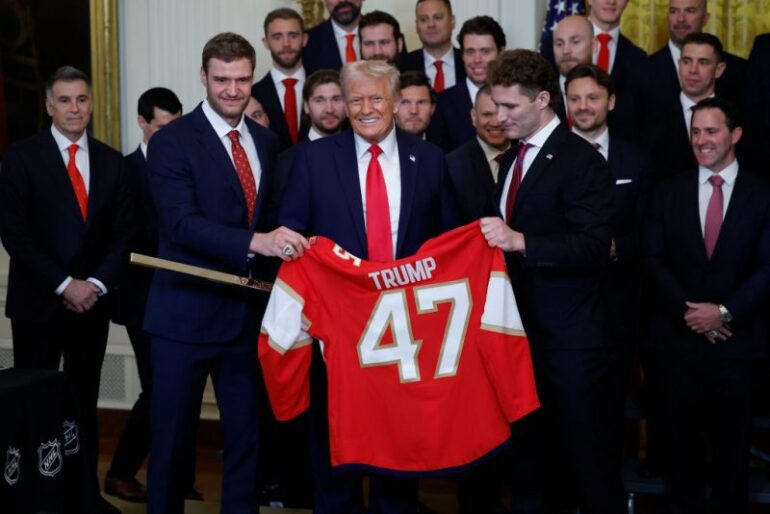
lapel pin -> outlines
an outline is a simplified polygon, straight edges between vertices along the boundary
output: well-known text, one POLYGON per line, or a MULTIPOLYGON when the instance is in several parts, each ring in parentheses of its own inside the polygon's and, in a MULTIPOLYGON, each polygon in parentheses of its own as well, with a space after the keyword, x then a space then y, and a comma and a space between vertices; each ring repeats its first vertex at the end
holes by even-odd
POLYGON ((414 155, 410 154, 409 156, 409 160, 414 163, 416 162, 416 159, 414 155))
POLYGON ((547 154, 546 157, 547 159, 552 160, 553 156, 553 154, 547 154))

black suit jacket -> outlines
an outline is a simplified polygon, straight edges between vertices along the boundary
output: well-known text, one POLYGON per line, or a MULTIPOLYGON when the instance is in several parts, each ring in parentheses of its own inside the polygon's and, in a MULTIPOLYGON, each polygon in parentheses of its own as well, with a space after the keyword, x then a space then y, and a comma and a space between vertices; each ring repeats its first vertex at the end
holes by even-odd
MULTIPOLYGON (((608 333, 599 291, 602 268, 608 259, 611 239, 612 193, 612 176, 604 159, 590 144, 560 124, 551 134, 526 173, 519 189, 509 226, 525 235, 526 255, 510 252, 505 253, 507 266, 527 334, 533 345, 546 349, 572 349, 595 348, 608 344, 608 333)), ((499 204, 506 178, 517 153, 509 150, 501 163, 495 202, 499 204)))
POLYGON ((329 69, 340 70, 343 64, 334 34, 331 19, 327 19, 309 30, 308 33, 308 42, 304 48, 302 53, 303 65, 308 75, 319 69, 329 69))
POLYGON ((770 34, 764 34, 756 37, 748 62, 744 93, 744 101, 745 129, 742 141, 747 152, 745 161, 751 163, 751 169, 764 173, 764 177, 770 176, 770 170, 767 165, 770 160, 770 99, 770 34))
POLYGON ((493 202, 493 197, 496 185, 484 152, 477 138, 473 138, 448 154, 445 159, 448 171, 449 184, 454 194, 463 225, 481 217, 497 214, 493 202))
POLYGON ((448 153, 476 136, 476 133, 472 123, 470 111, 474 106, 465 80, 462 80, 452 87, 440 93, 438 97, 436 110, 426 131, 426 136, 429 141, 443 148, 448 153))
MULTIPOLYGON (((135 227, 134 238, 130 251, 146 255, 155 256, 157 252, 158 236, 157 214, 149 185, 149 168, 140 147, 124 158, 131 194, 132 202, 134 207, 135 227)), ((115 290, 115 307, 112 319, 115 323, 127 325, 141 325, 144 318, 146 302, 153 274, 152 269, 138 266, 128 266, 115 290)))
POLYGON ((688 353, 698 351, 717 356, 735 358, 752 358, 767 354, 768 336, 768 292, 770 288, 770 185, 743 170, 739 171, 712 259, 707 259, 699 213, 697 167, 658 184, 644 230, 643 247, 646 271, 655 297, 650 323, 650 343, 668 350, 688 353), (713 345, 687 327, 683 319, 687 301, 724 304, 734 317, 731 327, 733 334, 726 342, 713 345))
POLYGON ((281 203, 284 195, 290 183, 290 176, 293 165, 300 148, 310 142, 309 138, 305 135, 299 140, 297 144, 281 152, 276 159, 273 176, 271 202, 273 205, 273 212, 279 212, 281 203))
POLYGON ((650 164, 653 177, 657 179, 665 178, 689 168, 696 164, 688 133, 680 100, 677 94, 676 99, 663 109, 657 117, 648 118, 645 125, 645 133, 646 143, 650 157, 650 164))
POLYGON ((121 154, 93 138, 88 137, 90 177, 87 222, 83 221, 65 165, 50 130, 46 129, 39 134, 10 146, 6 152, 0 177, 0 222, 2 241, 11 258, 9 274, 6 313, 8 317, 32 321, 49 321, 62 306, 62 300, 54 291, 69 276, 79 279, 96 278, 107 287, 109 299, 126 263, 134 225, 129 187, 121 154))
MULTIPOLYGON (((423 49, 421 48, 408 53, 402 57, 401 68, 402 71, 419 71, 426 73, 423 49)), ((466 76, 464 66, 462 59, 462 52, 457 48, 453 48, 454 59, 455 63, 455 84, 458 84, 465 79, 466 76)))
MULTIPOLYGON (((261 103, 270 120, 270 129, 279 137, 281 151, 293 145, 284 113, 278 93, 269 71, 261 80, 252 86, 251 95, 261 103)), ((298 125, 300 139, 306 135, 309 128, 300 112, 299 127, 298 125)), ((297 87, 296 94, 300 99, 302 96, 302 91, 297 87)))

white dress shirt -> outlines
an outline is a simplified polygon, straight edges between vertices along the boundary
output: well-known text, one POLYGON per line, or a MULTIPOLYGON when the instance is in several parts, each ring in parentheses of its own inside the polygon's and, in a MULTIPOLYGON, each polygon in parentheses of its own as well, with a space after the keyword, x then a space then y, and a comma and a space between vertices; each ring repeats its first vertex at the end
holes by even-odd
POLYGON ((353 47, 356 54, 357 60, 360 60, 360 42, 357 27, 349 33, 341 27, 332 19, 331 22, 335 39, 336 39, 341 60, 344 66, 346 62, 347 35, 352 34, 355 36, 353 40, 353 47))
POLYGON ((574 125, 572 131, 596 147, 597 151, 601 153, 605 160, 608 160, 608 154, 610 142, 609 132, 606 126, 604 130, 595 140, 590 139, 587 135, 583 133, 574 125))
MULTIPOLYGON (((523 181, 529 168, 538 155, 543 145, 555 129, 560 123, 559 117, 554 115, 552 120, 527 140, 521 140, 533 146, 527 150, 524 159, 521 180, 523 181)), ((515 158, 506 176, 505 181, 500 200, 500 210, 505 220, 506 212, 506 203, 512 180, 513 171, 513 167, 515 163, 515 158)))
POLYGON ((305 82, 306 76, 304 68, 300 67, 293 75, 287 75, 273 66, 270 70, 270 74, 275 86, 281 106, 282 111, 286 113, 286 108, 284 104, 286 87, 282 80, 289 78, 297 79, 297 82, 294 86, 296 102, 297 124, 298 130, 301 124, 302 102, 302 90, 305 82))
POLYGON ((480 145, 483 151, 493 177, 494 182, 497 183, 499 175, 499 162, 497 162, 496 157, 507 150, 510 146, 510 141, 506 148, 502 150, 493 147, 477 136, 476 138, 480 145))
MULTIPOLYGON (((699 213, 702 233, 705 233, 705 221, 708 204, 714 188, 709 181, 710 177, 715 174, 711 170, 701 166, 699 169, 699 213)), ((733 162, 717 174, 725 181, 721 186, 723 198, 723 220, 727 211, 730 199, 733 191, 739 168, 738 160, 733 160, 733 162)))
MULTIPOLYGON (((475 102, 477 94, 481 86, 477 86, 470 78, 466 77, 466 83, 470 96, 471 104, 475 106, 475 102)), ((470 116, 470 114, 467 115, 470 116)))
POLYGON ((147 151, 148 145, 143 140, 140 144, 140 149, 146 161, 147 157, 147 151))
POLYGON ((444 79, 445 89, 454 86, 456 83, 456 77, 454 51, 454 47, 450 47, 449 51, 438 59, 437 59, 423 49, 424 64, 425 72, 430 81, 431 85, 435 85, 435 80, 437 73, 437 69, 433 62, 438 60, 442 60, 442 69, 444 73, 444 79))
POLYGON ((602 33, 608 33, 611 37, 607 44, 609 52, 609 64, 607 72, 611 74, 617 53, 618 41, 620 34, 620 26, 614 28, 609 31, 604 31, 592 22, 594 34, 594 39, 596 43, 592 61, 596 65, 600 48, 600 43, 597 36, 602 33))
MULTIPOLYGON (((383 173, 388 199, 393 251, 393 255, 396 255, 399 220, 400 216, 401 194, 400 160, 395 128, 395 124, 389 133, 378 145, 382 151, 378 159, 383 173)), ((366 180, 368 167, 372 156, 369 149, 372 145, 357 134, 354 134, 358 171, 358 175, 362 201, 364 220, 366 222, 366 180)))
MULTIPOLYGON (((684 117, 686 128, 687 129, 688 141, 690 138, 691 125, 692 115, 692 109, 697 103, 688 97, 684 92, 680 92, 680 104, 682 109, 682 113, 684 117)), ((716 96, 712 94, 709 98, 716 96)))
POLYGON ((315 127, 311 125, 309 129, 307 137, 308 137, 309 141, 314 141, 321 138, 326 137, 318 131, 317 131, 315 127))

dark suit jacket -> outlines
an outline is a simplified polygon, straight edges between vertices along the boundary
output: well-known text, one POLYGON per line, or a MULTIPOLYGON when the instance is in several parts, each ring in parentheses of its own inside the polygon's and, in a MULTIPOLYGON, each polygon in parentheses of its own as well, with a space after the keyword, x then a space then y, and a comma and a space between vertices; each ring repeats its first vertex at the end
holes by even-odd
POLYGON ((768 292, 770 288, 770 185, 742 170, 738 175, 712 259, 707 260, 699 213, 697 167, 658 184, 644 230, 643 249, 647 273, 655 298, 650 324, 650 343, 671 351, 688 352, 700 351, 723 357, 736 358, 751 358, 767 354, 768 340, 768 292), (687 327, 683 319, 686 309, 685 301, 723 303, 735 318, 731 325, 733 336, 726 342, 713 345, 687 327))
POLYGON ((429 141, 443 148, 445 152, 449 152, 476 136, 476 132, 471 119, 470 111, 474 106, 465 80, 462 80, 452 87, 442 92, 438 97, 436 110, 426 131, 426 136, 429 141))
POLYGON ((334 34, 331 19, 327 19, 309 30, 308 33, 308 42, 304 48, 302 53, 303 65, 308 75, 319 69, 329 69, 340 70, 343 64, 334 34))
MULTIPOLYGON (((271 186, 271 174, 278 147, 277 137, 267 129, 246 118, 246 124, 255 143, 261 167, 261 176, 254 219, 250 223, 242 189, 231 159, 199 105, 196 109, 176 120, 154 135, 148 149, 151 188, 157 209, 160 229, 158 257, 240 275, 259 275, 261 271, 274 269, 268 259, 256 257, 251 261, 246 257, 253 232, 265 232, 274 226, 266 207, 271 186)), ((214 283, 172 272, 157 271, 154 276, 147 304, 145 329, 152 334, 179 341, 194 343, 232 340, 245 330, 257 331, 259 322, 259 303, 266 299, 252 291, 214 283)))
MULTIPOLYGON (((146 160, 140 147, 133 152, 126 156, 124 160, 130 186, 132 202, 134 207, 135 226, 134 239, 131 246, 131 251, 146 255, 155 256, 157 252, 158 236, 157 214, 150 189, 148 168, 146 160)), ((112 319, 115 323, 127 325, 142 325, 144 317, 146 302, 153 273, 152 269, 136 266, 127 266, 115 291, 115 307, 112 319)))
POLYGON ((751 169, 763 172, 766 177, 770 176, 767 164, 770 160, 770 104, 770 34, 764 34, 756 37, 748 62, 744 93, 744 110, 745 120, 744 135, 742 141, 747 152, 745 162, 752 163, 751 169))
POLYGON ((646 143, 650 157, 650 164, 653 177, 657 179, 665 178, 689 168, 696 164, 688 133, 680 100, 677 94, 677 98, 661 111, 658 117, 647 119, 645 133, 646 143))
MULTIPOLYGON (((599 292, 601 272, 609 256, 611 234, 612 198, 612 176, 604 159, 590 144, 560 124, 549 137, 525 175, 518 192, 509 226, 525 235, 526 255, 506 251, 506 263, 528 337, 538 348, 559 350, 593 348, 607 344, 608 336, 599 292)), ((501 163, 495 201, 498 206, 505 180, 517 153, 509 150, 501 163)))
POLYGON ((626 333, 631 329, 635 335, 639 309, 640 263, 639 254, 641 222, 649 201, 651 182, 646 152, 638 145, 611 134, 609 143, 608 164, 614 180, 613 211, 611 222, 612 236, 616 246, 616 258, 608 264, 602 289, 604 298, 609 314, 608 318, 612 327, 617 329, 614 333, 626 333))
POLYGON ((493 196, 496 185, 484 152, 477 138, 475 137, 447 155, 446 160, 449 180, 463 224, 468 223, 481 217, 497 214, 493 202, 493 196))
MULTIPOLYGON (((279 223, 307 235, 321 235, 329 238, 351 253, 362 258, 367 259, 367 241, 353 131, 348 129, 342 133, 317 140, 299 148, 291 175, 291 188, 286 190, 279 216, 279 223)), ((401 179, 401 205, 396 253, 396 259, 414 254, 426 240, 459 225, 451 193, 446 183, 443 155, 438 147, 397 130, 401 179)))
POLYGON ((126 263, 134 225, 129 187, 121 153, 92 138, 88 139, 90 175, 87 222, 83 222, 65 165, 50 130, 46 129, 39 134, 10 146, 6 152, 0 177, 0 222, 2 241, 11 258, 9 274, 6 313, 9 318, 33 321, 49 321, 62 306, 62 300, 54 291, 69 276, 79 279, 96 278, 108 288, 108 300, 126 263))
POLYGON ((282 201, 286 190, 289 186, 290 182, 291 171, 299 149, 310 142, 306 134, 299 140, 297 144, 283 151, 277 156, 273 174, 271 202, 274 205, 273 212, 279 212, 282 201))
MULTIPOLYGON (((402 57, 401 71, 419 71, 426 73, 423 49, 421 48, 408 53, 402 57)), ((453 48, 455 67, 455 84, 458 84, 465 79, 466 75, 462 59, 462 52, 457 48, 453 48)))
MULTIPOLYGON (((261 103, 270 120, 270 129, 278 136, 281 150, 285 149, 293 145, 284 113, 279 96, 272 78, 269 71, 259 82, 255 83, 252 87, 251 95, 261 103)), ((298 126, 300 139, 306 135, 309 128, 306 123, 303 123, 304 118, 300 113, 300 125, 298 126)), ((296 94, 300 99, 302 96, 302 91, 297 87, 296 94)))

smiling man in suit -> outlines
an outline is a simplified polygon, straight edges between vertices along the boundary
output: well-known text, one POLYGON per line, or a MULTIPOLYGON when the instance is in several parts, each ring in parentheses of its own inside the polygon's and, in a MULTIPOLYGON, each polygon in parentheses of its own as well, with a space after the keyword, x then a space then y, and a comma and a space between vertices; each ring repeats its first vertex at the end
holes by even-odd
POLYGON ((697 103, 692 116, 691 141, 698 165, 659 184, 644 232, 644 251, 647 271, 655 297, 649 332, 651 342, 662 351, 665 385, 667 440, 666 491, 672 511, 686 514, 708 512, 722 514, 748 512, 747 473, 751 424, 751 393, 755 362, 768 354, 768 291, 770 287, 770 186, 744 169, 736 159, 735 146, 743 134, 731 105, 720 98, 708 98, 697 103), (706 508, 706 470, 702 435, 710 447, 711 510, 706 508))
MULTIPOLYGON (((276 136, 244 116, 256 61, 254 48, 242 36, 224 32, 210 39, 203 48, 200 78, 208 97, 198 107, 154 135, 147 150, 151 186, 158 213, 159 227, 158 257, 239 275, 267 279, 274 268, 264 257, 280 256, 287 260, 301 255, 308 242, 300 235, 283 227, 273 230, 268 206, 272 167, 278 145, 276 136), (291 256, 281 252, 284 247, 293 249, 291 256)), ((148 513, 177 514, 183 513, 187 469, 196 431, 204 387, 211 374, 225 437, 222 513, 254 512, 258 503, 257 491, 258 425, 257 398, 260 380, 254 344, 267 297, 254 291, 222 285, 160 269, 154 273, 143 327, 152 335, 152 379, 154 388, 151 404, 152 443, 148 479, 148 513)))
MULTIPOLYGON (((42 368, 58 370, 62 356, 65 376, 75 392, 81 415, 80 433, 87 462, 95 480, 98 448, 97 406, 101 369, 106 349, 112 294, 127 260, 134 227, 128 179, 121 154, 86 134, 93 107, 90 79, 82 72, 70 66, 63 66, 55 71, 46 84, 46 109, 52 120, 51 126, 39 134, 10 146, 6 152, 0 177, 0 237, 10 257, 6 313, 11 320, 14 362, 16 368, 42 368)), ((103 499, 100 504, 100 512, 116 512, 103 499)))
POLYGON ((610 252, 612 204, 612 176, 604 159, 591 145, 561 124, 554 111, 561 98, 553 66, 537 53, 523 49, 503 52, 490 66, 488 76, 500 120, 510 140, 516 141, 516 150, 504 154, 495 199, 502 217, 481 218, 481 229, 490 246, 502 248, 527 335, 531 343, 538 392, 543 408, 514 430, 515 472, 513 512, 541 512, 547 503, 570 495, 562 489, 565 482, 575 484, 582 509, 597 514, 615 514, 624 510, 624 495, 619 472, 607 437, 609 404, 608 383, 609 342, 608 328, 600 296, 600 278, 610 252), (560 481, 553 476, 564 467, 574 471, 560 481), (565 466, 553 465, 566 458, 565 466))
MULTIPOLYGON (((351 129, 300 147, 291 176, 291 185, 284 196, 279 222, 299 232, 328 237, 350 253, 364 259, 382 262, 413 255, 427 239, 457 225, 455 210, 446 181, 442 152, 434 146, 396 129, 394 118, 399 98, 398 70, 382 61, 361 61, 343 66, 341 82, 351 129)), ((311 378, 314 394, 311 406, 313 463, 316 482, 314 512, 333 514, 360 513, 362 508, 360 474, 349 472, 331 472, 325 392, 325 369, 311 378)), ((388 513, 412 512, 416 505, 416 484, 414 480, 371 475, 369 512, 388 513)))
POLYGON ((297 143, 307 131, 307 126, 301 122, 302 105, 301 92, 306 78, 302 58, 302 50, 307 43, 308 37, 305 32, 303 19, 295 10, 287 8, 281 8, 270 12, 265 18, 263 44, 271 54, 272 66, 266 75, 252 87, 251 94, 263 107, 269 121, 269 128, 278 136, 281 149, 285 149, 297 143))

